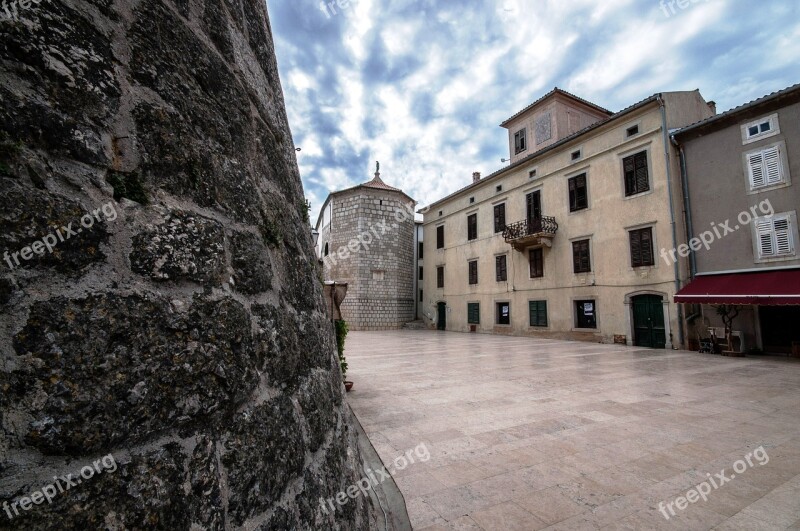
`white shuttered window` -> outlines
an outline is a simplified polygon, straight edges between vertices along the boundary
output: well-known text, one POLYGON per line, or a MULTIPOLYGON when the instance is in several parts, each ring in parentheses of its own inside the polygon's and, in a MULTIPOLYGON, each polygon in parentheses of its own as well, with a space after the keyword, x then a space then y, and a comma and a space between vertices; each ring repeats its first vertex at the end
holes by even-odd
POLYGON ((752 153, 747 154, 748 166, 751 190, 784 182, 784 173, 781 162, 781 157, 780 146, 774 146, 752 153))
POLYGON ((794 242, 792 224, 791 220, 789 216, 775 216, 769 219, 763 218, 759 218, 755 220, 756 233, 758 240, 759 258, 767 258, 794 254, 794 242))

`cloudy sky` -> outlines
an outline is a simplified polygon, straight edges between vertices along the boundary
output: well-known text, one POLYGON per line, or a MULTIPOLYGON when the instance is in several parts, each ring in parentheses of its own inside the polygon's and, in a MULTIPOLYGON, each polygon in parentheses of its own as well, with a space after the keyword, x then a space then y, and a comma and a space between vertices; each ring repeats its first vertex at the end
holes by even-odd
POLYGON ((720 112, 800 81, 800 10, 798 0, 681 0, 687 7, 652 0, 351 0, 322 9, 320 0, 267 0, 290 123, 296 145, 302 148, 298 160, 306 194, 312 204, 312 221, 329 192, 370 180, 378 159, 383 180, 412 196, 423 206, 470 183, 473 170, 487 175, 503 166, 499 159, 509 156, 506 131, 497 125, 557 85, 614 112, 660 91, 700 89, 706 100, 716 100, 720 112))

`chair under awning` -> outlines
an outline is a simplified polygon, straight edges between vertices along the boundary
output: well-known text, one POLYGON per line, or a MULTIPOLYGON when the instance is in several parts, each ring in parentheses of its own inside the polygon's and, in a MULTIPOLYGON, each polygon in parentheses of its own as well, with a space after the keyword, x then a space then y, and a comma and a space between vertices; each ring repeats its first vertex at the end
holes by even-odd
POLYGON ((794 270, 773 271, 699 276, 676 294, 674 300, 679 303, 748 305, 800 305, 800 269, 794 270))

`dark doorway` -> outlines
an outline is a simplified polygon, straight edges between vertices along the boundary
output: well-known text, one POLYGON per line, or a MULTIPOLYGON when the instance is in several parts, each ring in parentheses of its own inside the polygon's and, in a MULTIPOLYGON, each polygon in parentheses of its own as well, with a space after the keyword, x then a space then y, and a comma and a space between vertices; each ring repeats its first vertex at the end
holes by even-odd
POLYGON ((438 302, 437 305, 437 330, 446 330, 446 302, 438 302))
POLYGON ((510 302, 496 302, 497 311, 496 320, 496 324, 501 325, 510 325, 510 302))
POLYGON ((632 302, 634 325, 634 344, 638 346, 661 349, 666 348, 666 334, 663 311, 662 297, 655 295, 642 295, 633 297, 632 302))
POLYGON ((800 340, 800 306, 760 306, 759 311, 763 348, 765 352, 782 353, 791 353, 792 341, 799 342, 800 340))

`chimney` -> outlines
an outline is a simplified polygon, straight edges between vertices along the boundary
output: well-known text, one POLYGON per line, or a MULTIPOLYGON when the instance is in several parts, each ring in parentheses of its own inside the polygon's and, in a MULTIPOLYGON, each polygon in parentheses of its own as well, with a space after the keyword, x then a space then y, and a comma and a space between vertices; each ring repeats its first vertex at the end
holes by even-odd
POLYGON ((707 104, 711 111, 713 115, 716 115, 717 114, 717 110, 716 103, 715 101, 708 101, 707 104))
POLYGON ((478 182, 481 178, 481 173, 479 172, 473 172, 472 176, 473 180, 473 183, 478 182))

